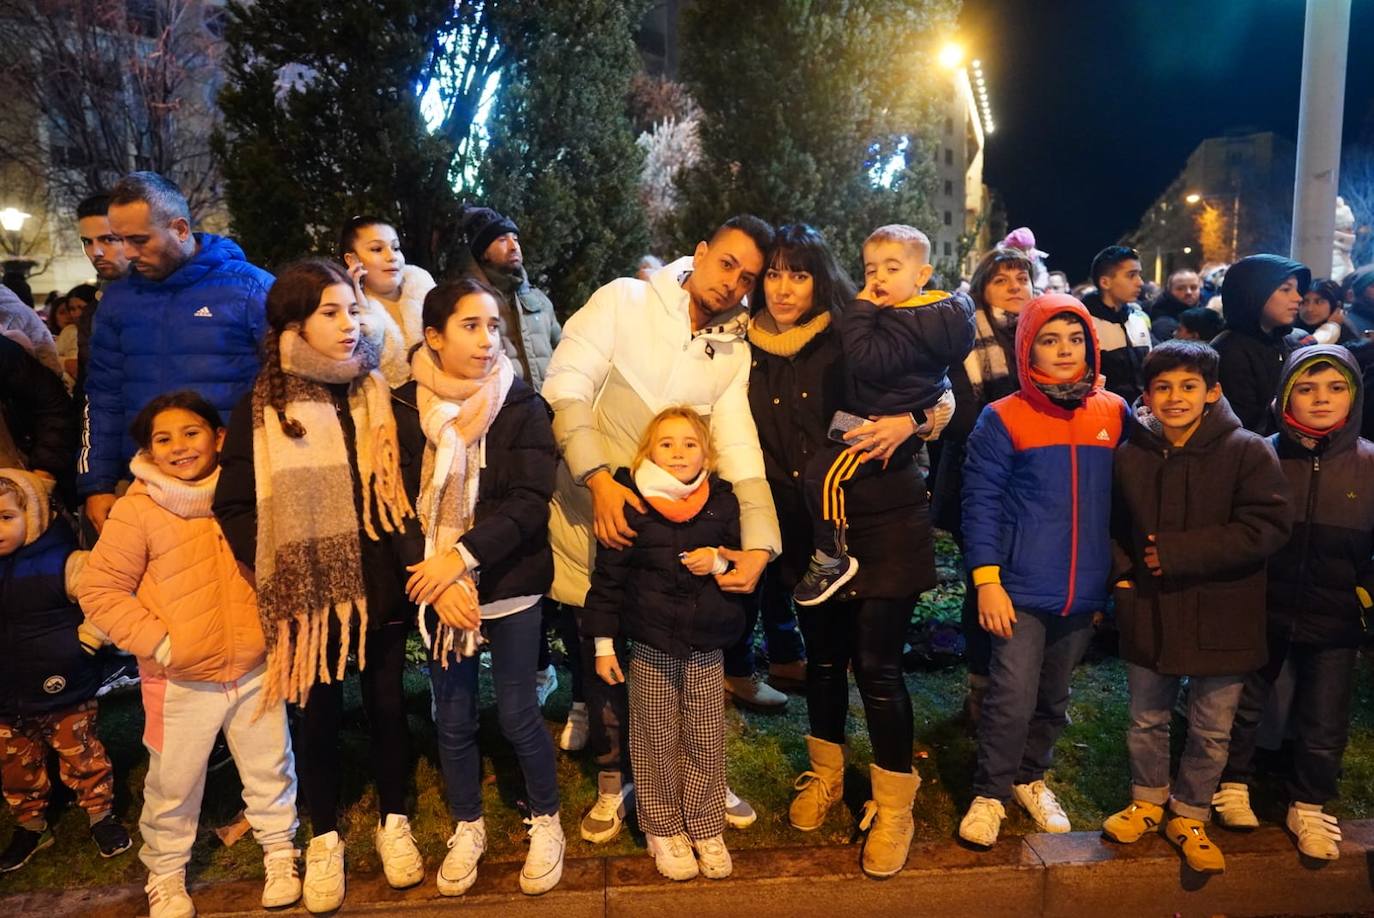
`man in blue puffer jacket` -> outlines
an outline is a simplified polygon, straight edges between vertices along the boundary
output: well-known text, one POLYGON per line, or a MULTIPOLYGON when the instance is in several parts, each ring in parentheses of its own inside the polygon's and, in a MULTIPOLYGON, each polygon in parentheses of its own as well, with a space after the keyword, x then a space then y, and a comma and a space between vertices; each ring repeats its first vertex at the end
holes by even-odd
POLYGON ((180 388, 198 391, 226 416, 250 388, 260 366, 260 343, 265 330, 265 298, 274 278, 267 272, 247 262, 241 249, 230 239, 207 233, 192 233, 188 203, 175 185, 153 172, 135 172, 123 178, 112 191, 108 214, 111 230, 121 238, 132 272, 106 289, 93 331, 85 394, 84 433, 78 464, 78 488, 85 500, 86 512, 98 532, 114 503, 116 482, 127 475, 127 462, 136 449, 127 429, 141 408, 154 396, 180 388))

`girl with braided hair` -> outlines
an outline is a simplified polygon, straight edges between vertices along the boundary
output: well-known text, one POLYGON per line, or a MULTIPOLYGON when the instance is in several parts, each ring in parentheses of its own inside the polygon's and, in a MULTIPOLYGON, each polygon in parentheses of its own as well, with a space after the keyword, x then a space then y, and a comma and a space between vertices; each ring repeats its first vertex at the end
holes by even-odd
POLYGON ((344 846, 337 832, 339 728, 342 716, 342 682, 349 655, 355 654, 371 733, 370 754, 381 819, 373 838, 389 883, 398 889, 421 882, 425 871, 405 814, 409 753, 401 682, 410 609, 406 602, 396 543, 414 514, 400 484, 395 425, 388 386, 378 369, 380 343, 361 322, 360 293, 339 265, 312 258, 283 268, 267 297, 263 365, 251 392, 236 406, 230 421, 213 508, 236 558, 255 581, 268 655, 264 705, 283 699, 302 707, 303 721, 296 761, 313 835, 307 851, 303 898, 308 911, 337 909, 344 896, 344 846))

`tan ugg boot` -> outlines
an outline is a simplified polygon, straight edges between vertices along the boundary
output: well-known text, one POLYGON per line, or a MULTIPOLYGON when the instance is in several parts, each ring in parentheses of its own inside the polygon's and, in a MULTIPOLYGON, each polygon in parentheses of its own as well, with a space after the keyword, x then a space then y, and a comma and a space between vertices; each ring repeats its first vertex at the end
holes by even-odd
POLYGON ((860 824, 860 829, 868 829, 868 835, 863 848, 862 865, 864 872, 875 878, 889 877, 901 871, 905 865, 914 833, 912 810, 915 796, 920 784, 920 776, 914 771, 904 774, 885 770, 875 765, 870 765, 873 799, 865 803, 865 812, 860 824))
POLYGON ((806 739, 811 768, 798 777, 794 787, 800 792, 794 797, 789 810, 789 822, 795 828, 802 831, 812 831, 821 827, 832 804, 842 796, 845 761, 845 747, 807 735, 806 739))

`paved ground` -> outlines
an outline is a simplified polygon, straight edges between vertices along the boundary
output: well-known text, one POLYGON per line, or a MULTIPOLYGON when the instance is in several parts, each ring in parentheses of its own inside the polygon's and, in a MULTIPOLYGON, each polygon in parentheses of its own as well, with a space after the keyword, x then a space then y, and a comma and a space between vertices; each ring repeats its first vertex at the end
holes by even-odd
MULTIPOLYGON (((1219 830, 1216 839, 1229 860, 1226 874, 1209 878, 1190 873, 1167 842, 1155 836, 1130 847, 1106 842, 1098 834, 1036 835, 1008 839, 989 852, 976 852, 949 841, 915 846, 905 872, 887 881, 870 881, 858 872, 858 846, 743 851, 735 856, 735 874, 730 880, 672 884, 658 876, 648 856, 576 859, 567 863, 563 882, 552 892, 535 900, 518 893, 518 863, 485 864, 477 885, 462 899, 441 899, 431 881, 406 892, 392 891, 379 876, 350 877, 349 896, 339 915, 470 916, 481 918, 624 916, 628 918, 740 916, 751 918, 834 918, 857 915, 1047 916, 1208 915, 1303 915, 1374 914, 1374 820, 1345 822, 1342 859, 1330 864, 1303 863, 1284 830, 1272 826, 1244 835, 1219 830)), ((147 913, 140 887, 113 888, 0 897, 0 915, 75 916, 82 918, 129 918, 147 913)), ((258 884, 241 881, 193 889, 201 916, 265 915, 257 906, 258 884)), ((279 914, 306 914, 297 908, 279 914)))

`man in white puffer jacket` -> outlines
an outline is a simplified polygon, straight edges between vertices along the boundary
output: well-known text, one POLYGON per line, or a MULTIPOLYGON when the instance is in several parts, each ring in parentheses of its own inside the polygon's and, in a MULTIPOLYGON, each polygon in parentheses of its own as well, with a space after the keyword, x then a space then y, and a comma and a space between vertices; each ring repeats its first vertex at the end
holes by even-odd
MULTIPOLYGON (((689 256, 658 269, 648 281, 622 277, 598 289, 583 307, 567 321, 541 391, 554 410, 554 429, 562 455, 550 518, 550 535, 556 565, 551 597, 576 611, 584 604, 598 541, 610 547, 626 547, 635 535, 625 523, 624 504, 639 499, 611 478, 617 467, 629 466, 646 425, 662 408, 687 404, 709 420, 721 477, 732 483, 741 507, 742 551, 727 553, 735 567, 718 577, 722 590, 752 593, 766 564, 781 552, 781 537, 747 396, 751 354, 745 337, 748 315, 743 302, 761 272, 773 231, 766 222, 748 215, 731 218, 689 256)), ((609 686, 594 677, 594 643, 583 636, 580 655, 585 679, 586 711, 569 714, 588 718, 590 748, 601 769, 598 800, 582 822, 582 836, 593 843, 609 840, 619 832, 631 791, 628 745, 624 740, 627 699, 625 685, 609 686)))

